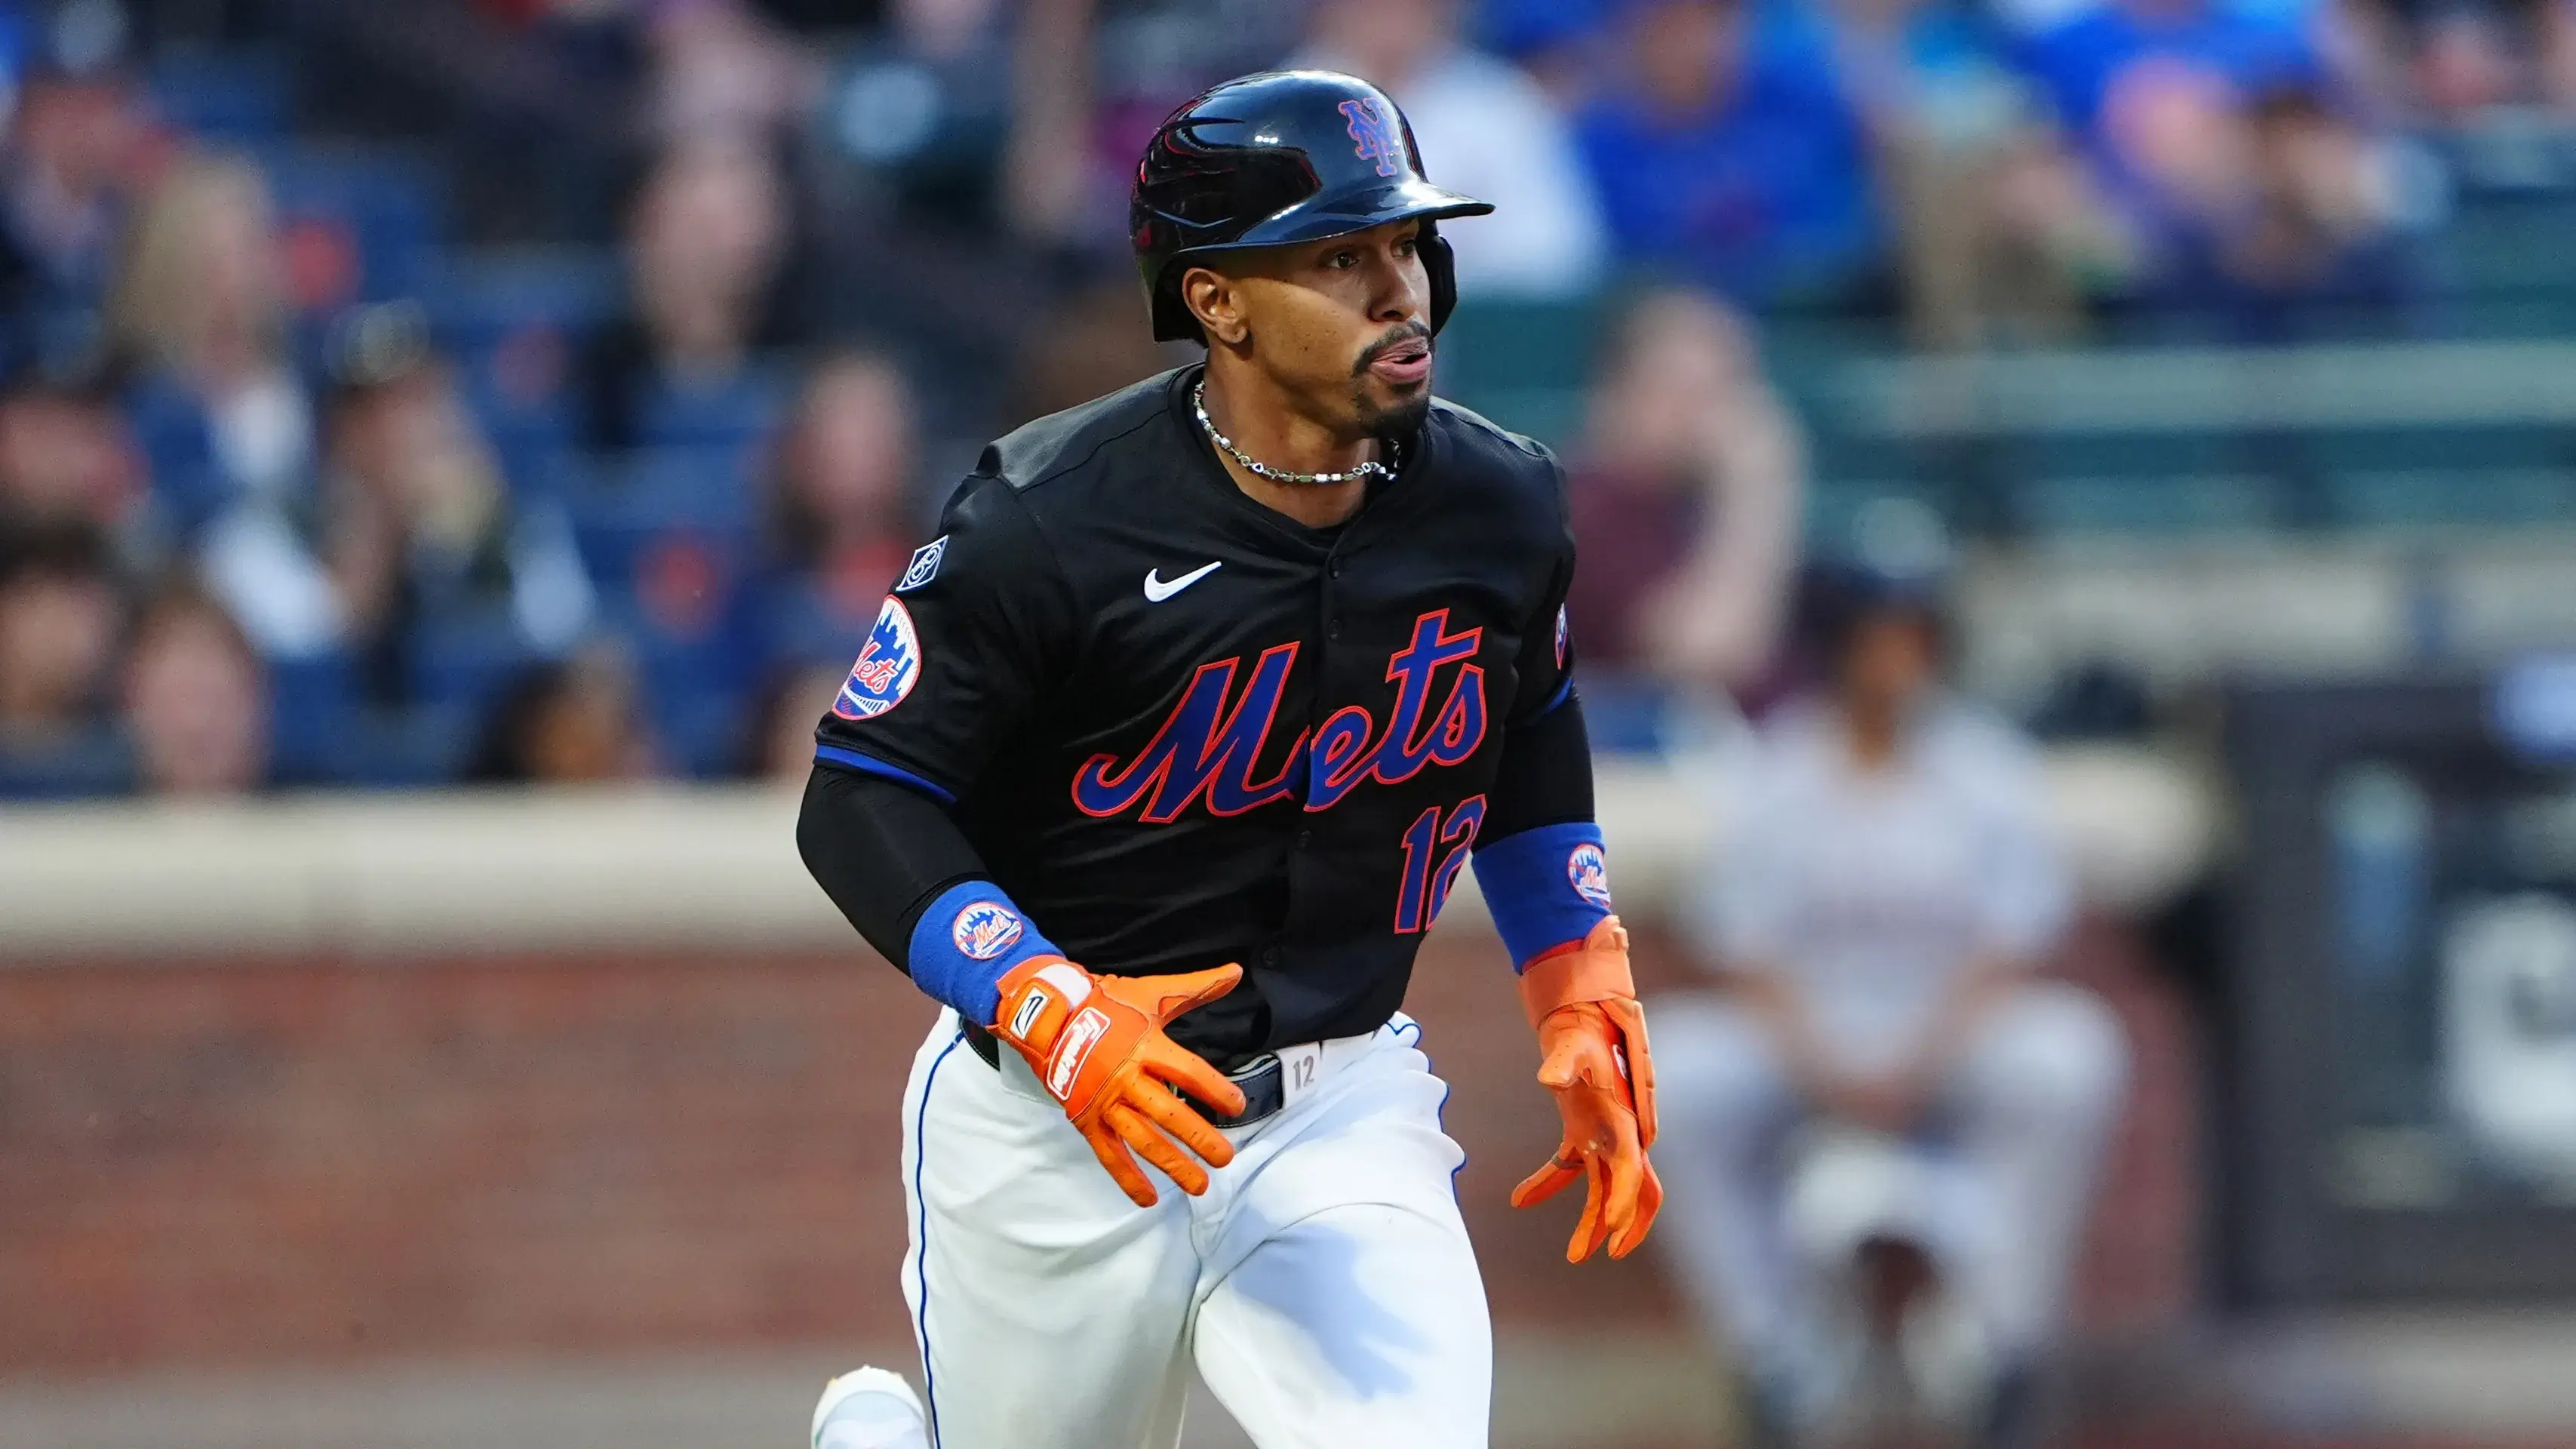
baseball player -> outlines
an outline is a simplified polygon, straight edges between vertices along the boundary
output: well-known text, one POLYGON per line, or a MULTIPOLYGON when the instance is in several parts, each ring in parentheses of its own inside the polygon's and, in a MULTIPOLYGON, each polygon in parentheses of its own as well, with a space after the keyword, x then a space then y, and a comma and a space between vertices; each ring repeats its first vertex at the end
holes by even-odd
POLYGON ((1219 85, 1164 121, 1136 170, 1130 220, 1156 338, 1203 342, 1207 359, 1031 424, 989 446, 891 592, 819 738, 798 834, 805 861, 858 931, 946 1007, 915 1059, 902 1112, 910 1246, 902 1277, 923 1357, 924 1403, 879 1370, 839 1379, 816 1411, 815 1442, 971 1449, 1166 1449, 1176 1442, 1190 1363, 1264 1449, 1478 1449, 1487 1443, 1491 1326, 1451 1181, 1463 1157, 1438 1120, 1446 1094, 1400 1005, 1420 940, 1471 859, 1510 954, 1564 1127, 1558 1152, 1512 1194, 1525 1207, 1581 1180, 1587 1195, 1568 1258, 1634 1250, 1660 1205, 1648 1047, 1607 882, 1562 606, 1574 562, 1558 463, 1544 450, 1430 394, 1433 342, 1455 295, 1439 222, 1492 208, 1429 184, 1405 119, 1381 92, 1347 75, 1291 70, 1219 85))

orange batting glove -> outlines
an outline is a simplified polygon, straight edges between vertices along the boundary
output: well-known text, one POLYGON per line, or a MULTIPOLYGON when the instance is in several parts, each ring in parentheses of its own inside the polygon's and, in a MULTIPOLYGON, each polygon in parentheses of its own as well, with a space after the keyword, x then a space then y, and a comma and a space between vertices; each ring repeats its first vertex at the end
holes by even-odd
POLYGON ((1568 1262, 1582 1263, 1607 1241, 1611 1258, 1624 1258, 1644 1239, 1662 1201, 1663 1192, 1646 1153, 1656 1137, 1653 1074, 1642 1011, 1635 997, 1624 930, 1613 916, 1600 921, 1584 940, 1537 957, 1522 971, 1521 987, 1525 1008, 1538 1034, 1543 1057, 1538 1079, 1554 1093, 1563 1122, 1563 1138, 1551 1161, 1516 1186, 1509 1200, 1516 1209, 1545 1201, 1579 1177, 1587 1181, 1586 1203, 1568 1247, 1568 1262))
POLYGON ((1240 1113, 1246 1104, 1241 1090, 1195 1054, 1172 1042, 1162 1029, 1172 1018, 1224 995, 1241 980, 1241 967, 1235 964, 1184 975, 1136 977, 1093 974, 1060 957, 1039 955, 1002 976, 999 1020, 990 1029, 1024 1056, 1106 1169, 1137 1206, 1152 1207, 1159 1196, 1130 1153, 1134 1148, 1194 1197, 1208 1189, 1208 1172, 1181 1148, 1219 1169, 1233 1161, 1233 1148, 1214 1127, 1176 1093, 1180 1090, 1228 1114, 1240 1113))

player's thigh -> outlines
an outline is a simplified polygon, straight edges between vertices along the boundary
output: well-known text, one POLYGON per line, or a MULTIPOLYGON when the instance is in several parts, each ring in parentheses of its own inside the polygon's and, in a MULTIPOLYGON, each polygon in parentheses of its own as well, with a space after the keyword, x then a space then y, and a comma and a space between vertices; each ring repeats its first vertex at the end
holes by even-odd
POLYGON ((902 1285, 922 1351, 938 1449, 1167 1449, 1175 1441, 1186 1382, 1181 1347, 1198 1272, 1183 1198, 1171 1190, 1154 1209, 1138 1209, 1120 1192, 1056 1107, 1020 1094, 954 1036, 925 1047, 906 1096, 904 1169, 910 1239, 902 1285))
POLYGON ((1447 1090, 1408 1041, 1410 1026, 1391 1032, 1388 1044, 1338 1077, 1272 1141, 1250 1143, 1236 1169, 1254 1169, 1227 1211, 1192 1338, 1200 1373, 1262 1449, 1341 1449, 1382 1444, 1424 1449, 1483 1449, 1491 1388, 1491 1329, 1481 1279, 1455 1196, 1454 1173, 1464 1157, 1439 1125, 1447 1090))
POLYGON ((1358 1446, 1403 1445, 1410 1449, 1483 1449, 1487 1442, 1492 1356, 1490 1321, 1475 1260, 1457 1215, 1360 1201, 1317 1213, 1278 1230, 1219 1283, 1200 1307, 1193 1340, 1197 1364, 1208 1385, 1261 1449, 1354 1449, 1358 1446))

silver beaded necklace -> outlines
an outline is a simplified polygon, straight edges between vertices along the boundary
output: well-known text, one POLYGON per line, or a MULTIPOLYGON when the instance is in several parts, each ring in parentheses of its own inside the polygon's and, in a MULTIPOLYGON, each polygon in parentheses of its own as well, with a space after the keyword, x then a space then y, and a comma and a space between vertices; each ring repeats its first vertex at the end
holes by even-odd
MULTIPOLYGON (((1204 379, 1193 388, 1193 408, 1196 420, 1212 441, 1237 463, 1252 474, 1273 482, 1290 485, 1333 485, 1372 478, 1392 481, 1396 475, 1396 467, 1374 459, 1362 462, 1354 468, 1343 472, 1301 473, 1272 468, 1252 458, 1216 428, 1204 406, 1204 379)), ((1397 445, 1390 440, 1386 445, 1390 458, 1398 458, 1397 445)))

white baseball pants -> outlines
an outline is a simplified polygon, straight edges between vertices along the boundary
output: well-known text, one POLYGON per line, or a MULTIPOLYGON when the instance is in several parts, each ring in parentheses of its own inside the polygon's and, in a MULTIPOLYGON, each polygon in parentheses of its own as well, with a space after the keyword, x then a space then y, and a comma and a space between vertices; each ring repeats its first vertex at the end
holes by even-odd
POLYGON ((1124 1196, 1020 1058, 1005 1047, 999 1072, 963 1043, 954 1012, 945 1012, 916 1057, 905 1099, 903 1160, 911 1234, 902 1283, 922 1350, 935 1449, 1171 1449, 1178 1438, 1190 1363, 1261 1449, 1486 1449, 1491 1381, 1488 1309, 1451 1180, 1464 1156, 1438 1121, 1447 1091, 1415 1044, 1421 1028, 1402 1016, 1371 1035, 1322 1044, 1304 1092, 1271 1119, 1229 1133, 1238 1157, 1195 1199, 1144 1164, 1162 1199, 1141 1210, 1124 1196))

